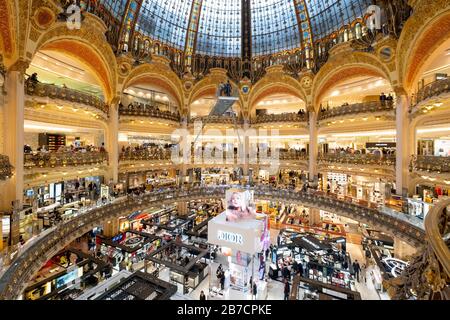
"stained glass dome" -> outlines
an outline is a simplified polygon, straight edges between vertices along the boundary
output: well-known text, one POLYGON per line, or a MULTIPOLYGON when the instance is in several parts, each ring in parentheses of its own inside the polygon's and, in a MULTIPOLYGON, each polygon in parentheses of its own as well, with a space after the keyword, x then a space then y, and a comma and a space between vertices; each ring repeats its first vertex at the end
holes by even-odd
MULTIPOLYGON (((251 51, 253 56, 271 54, 304 46, 313 41, 319 40, 358 18, 363 16, 367 8, 373 2, 369 0, 192 0, 142 0, 142 4, 137 0, 138 9, 135 30, 142 34, 160 42, 181 50, 210 56, 237 57, 241 56, 243 41, 244 35, 248 35, 251 40, 251 51), (244 30, 243 23, 243 7, 250 11, 250 21, 248 30, 244 30)), ((110 7, 112 12, 118 16, 125 15, 127 0, 102 0, 106 7, 110 7)))

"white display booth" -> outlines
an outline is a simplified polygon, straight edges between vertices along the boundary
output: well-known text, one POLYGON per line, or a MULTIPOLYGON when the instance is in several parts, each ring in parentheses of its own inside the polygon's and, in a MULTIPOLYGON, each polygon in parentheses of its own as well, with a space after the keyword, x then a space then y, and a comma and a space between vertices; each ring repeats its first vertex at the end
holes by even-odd
MULTIPOLYGON (((208 242, 213 245, 217 245, 223 248, 228 248, 231 252, 231 257, 229 257, 229 268, 230 284, 229 289, 224 298, 236 299, 240 299, 244 300, 252 298, 249 285, 250 277, 255 280, 259 279, 258 272, 259 261, 255 255, 263 251, 265 241, 268 236, 266 215, 257 215, 256 219, 248 219, 235 222, 227 221, 227 214, 225 212, 208 222, 208 242)), ((267 295, 267 283, 264 281, 257 281, 257 294, 256 299, 261 300, 266 299, 267 295)))

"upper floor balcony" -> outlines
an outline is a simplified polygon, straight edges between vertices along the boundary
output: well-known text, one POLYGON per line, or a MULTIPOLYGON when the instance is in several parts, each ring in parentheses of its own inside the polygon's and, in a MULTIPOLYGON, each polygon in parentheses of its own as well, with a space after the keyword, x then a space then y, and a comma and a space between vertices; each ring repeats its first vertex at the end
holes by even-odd
POLYGON ((387 166, 395 166, 396 160, 396 155, 382 155, 384 156, 373 154, 362 154, 340 153, 327 153, 325 154, 319 154, 318 159, 318 163, 331 164, 343 164, 356 165, 387 166))
POLYGON ((118 160, 122 162, 127 161, 166 161, 171 159, 171 153, 172 155, 171 149, 165 149, 153 148, 155 149, 134 150, 130 150, 121 152, 118 160))
POLYGON ((395 105, 394 101, 373 101, 371 102, 366 102, 349 105, 344 105, 326 110, 322 110, 319 114, 318 120, 321 121, 346 117, 350 116, 363 115, 372 115, 380 113, 384 113, 390 111, 395 111, 395 105))
POLYGON ((108 153, 99 151, 76 152, 74 151, 63 151, 61 152, 41 152, 24 155, 24 165, 25 169, 44 169, 55 168, 76 167, 100 165, 108 165, 108 153))
POLYGON ((450 173, 450 157, 428 156, 416 155, 411 158, 410 167, 410 172, 419 171, 425 172, 446 173, 450 173))
POLYGON ((175 113, 168 110, 163 110, 167 107, 165 104, 154 101, 150 104, 136 103, 131 103, 127 106, 120 104, 119 107, 119 112, 120 116, 143 117, 176 122, 179 123, 181 119, 179 113, 175 113))
POLYGON ((307 124, 308 120, 308 114, 306 113, 284 113, 280 114, 276 114, 258 115, 250 122, 254 125, 268 124, 277 123, 302 123, 307 124))
POLYGON ((228 115, 226 114, 221 116, 216 115, 200 117, 196 117, 192 118, 189 120, 189 124, 195 124, 196 122, 200 122, 203 124, 215 124, 230 125, 239 124, 239 125, 243 124, 243 120, 234 115, 228 115))
POLYGON ((77 90, 64 87, 60 87, 52 84, 48 84, 27 80, 25 86, 25 93, 34 99, 38 99, 39 102, 43 98, 47 100, 42 102, 48 103, 48 98, 56 101, 55 102, 61 101, 62 103, 66 102, 74 103, 87 106, 92 107, 108 116, 109 109, 108 105, 104 101, 98 97, 94 95, 88 94, 77 90))
POLYGON ((441 107, 443 104, 440 99, 444 97, 450 98, 450 77, 430 83, 422 88, 412 97, 410 113, 414 116, 417 116, 421 114, 425 114, 432 111, 437 108, 441 107))
POLYGON ((11 164, 10 165, 9 157, 4 155, 0 155, 0 181, 1 181, 9 179, 12 175, 12 170, 13 168, 11 164))

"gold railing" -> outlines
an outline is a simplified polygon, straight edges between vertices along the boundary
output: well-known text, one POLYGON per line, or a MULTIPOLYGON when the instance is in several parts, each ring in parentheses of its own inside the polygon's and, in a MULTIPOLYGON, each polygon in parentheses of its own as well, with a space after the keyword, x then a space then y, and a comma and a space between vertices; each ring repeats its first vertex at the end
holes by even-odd
POLYGON ((319 113, 319 120, 324 120, 332 118, 344 116, 349 115, 353 115, 369 113, 375 113, 379 112, 395 110, 395 106, 394 101, 374 101, 372 102, 366 102, 355 104, 349 105, 345 105, 338 107, 332 108, 326 111, 319 113))
POLYGON ((416 155, 412 156, 410 164, 410 172, 418 171, 422 171, 442 173, 450 173, 450 157, 426 156, 416 155))
POLYGON ((152 105, 148 106, 142 105, 132 105, 130 106, 120 106, 119 110, 120 116, 136 116, 153 118, 162 119, 178 122, 180 121, 180 115, 169 111, 162 111, 158 109, 158 105, 152 105))
POLYGON ((435 81, 427 85, 420 89, 417 93, 412 99, 412 101, 411 106, 414 107, 418 104, 427 99, 434 97, 436 97, 444 93, 449 93, 450 91, 450 77, 445 79, 435 81))
POLYGON ((328 153, 326 154, 319 154, 318 158, 318 162, 321 163, 347 164, 360 165, 366 165, 389 166, 395 166, 396 160, 396 155, 383 155, 383 156, 371 154, 351 154, 343 153, 345 154, 337 153, 328 153))
POLYGON ((302 122, 306 123, 308 120, 308 116, 305 112, 305 114, 291 113, 285 113, 281 114, 258 115, 254 120, 253 118, 252 124, 268 123, 285 122, 298 122, 298 123, 302 122))
POLYGON ((13 166, 10 164, 9 157, 4 155, 0 155, 0 181, 9 179, 12 175, 13 166))
POLYGON ((50 84, 46 84, 27 80, 25 87, 25 92, 27 95, 41 97, 47 97, 53 99, 59 99, 70 102, 73 102, 90 106, 95 108, 107 114, 108 114, 109 108, 107 104, 102 100, 96 96, 72 89, 60 87, 50 84))
POLYGON ((59 152, 43 153, 41 152, 36 154, 24 154, 24 166, 26 169, 41 168, 74 167, 81 166, 108 164, 108 152, 59 152))
POLYGON ((242 120, 238 118, 235 116, 224 115, 222 116, 214 116, 196 117, 189 119, 189 123, 201 122, 204 124, 222 124, 231 125, 236 123, 238 124, 242 124, 242 120))
POLYGON ((296 151, 288 151, 284 152, 280 152, 279 155, 279 159, 284 161, 285 160, 304 161, 308 161, 309 157, 309 156, 306 152, 296 151))
POLYGON ((122 161, 155 161, 162 160, 166 161, 171 159, 171 150, 169 149, 165 149, 163 150, 148 150, 130 151, 122 152, 120 155, 119 160, 122 161))
POLYGON ((430 244, 435 254, 447 275, 450 279, 450 210, 446 209, 450 207, 450 199, 439 201, 428 213, 425 219, 425 230, 430 244))

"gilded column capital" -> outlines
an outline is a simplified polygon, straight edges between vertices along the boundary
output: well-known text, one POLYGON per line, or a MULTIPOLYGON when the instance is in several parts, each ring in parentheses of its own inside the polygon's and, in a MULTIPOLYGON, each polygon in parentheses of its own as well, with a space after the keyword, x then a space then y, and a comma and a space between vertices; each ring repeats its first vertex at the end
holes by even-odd
POLYGON ((404 87, 402 86, 397 86, 393 88, 396 95, 399 96, 407 96, 408 94, 404 87))

